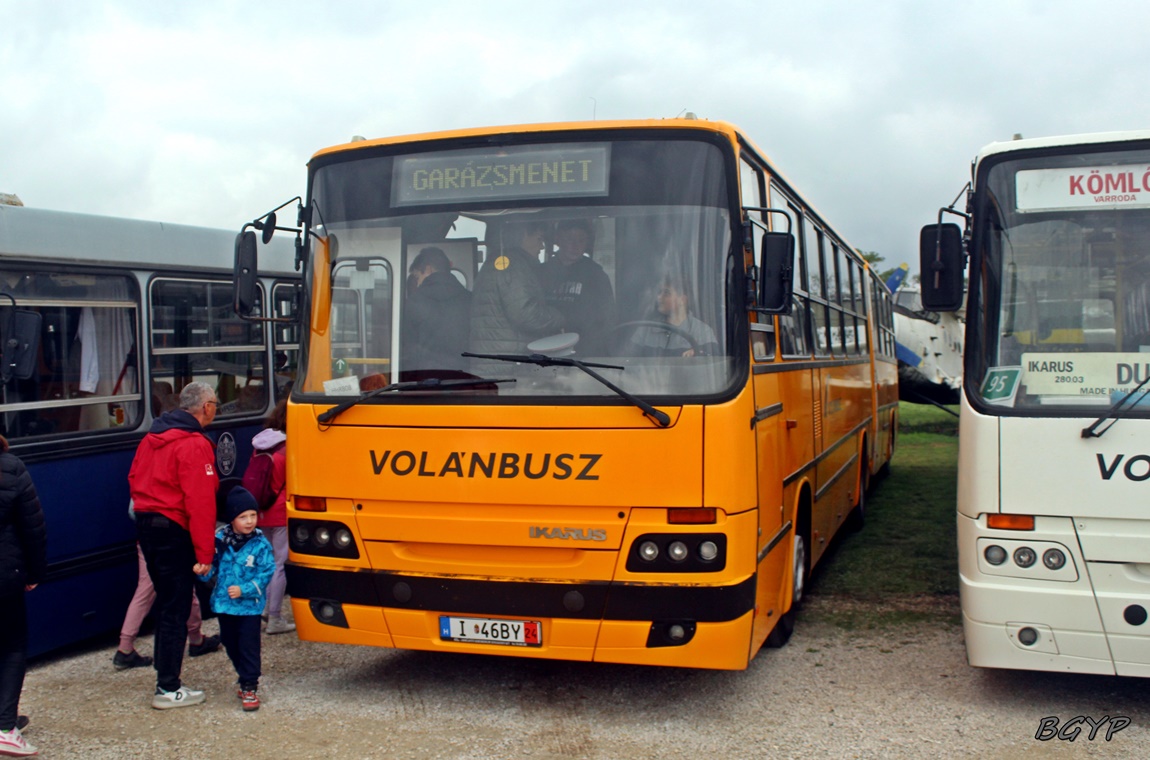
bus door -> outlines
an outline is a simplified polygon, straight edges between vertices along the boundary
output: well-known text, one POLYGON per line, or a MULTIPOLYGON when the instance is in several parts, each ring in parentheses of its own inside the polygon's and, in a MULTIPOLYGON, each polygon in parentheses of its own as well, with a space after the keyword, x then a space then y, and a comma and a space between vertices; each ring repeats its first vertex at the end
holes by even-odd
POLYGON ((787 473, 784 453, 787 423, 780 387, 784 373, 766 370, 774 365, 766 361, 774 355, 773 317, 759 316, 766 324, 752 324, 752 347, 755 366, 760 369, 753 376, 755 407, 754 423, 759 480, 757 486, 759 514, 757 611, 753 641, 760 642, 769 634, 768 626, 773 624, 785 609, 790 580, 789 567, 794 526, 784 502, 783 480, 787 473))

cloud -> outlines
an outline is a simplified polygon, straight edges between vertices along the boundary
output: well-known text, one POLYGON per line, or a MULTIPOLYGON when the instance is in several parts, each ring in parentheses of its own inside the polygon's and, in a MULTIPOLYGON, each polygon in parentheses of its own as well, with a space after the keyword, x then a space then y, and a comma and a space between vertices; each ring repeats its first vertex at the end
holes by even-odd
POLYGON ((672 117, 685 111, 738 123, 846 238, 895 262, 913 258, 919 225, 929 222, 968 177, 970 159, 983 144, 1021 132, 1028 136, 1146 126, 1141 90, 1149 72, 1142 50, 1150 7, 1138 2, 969 2, 959 6, 904 0, 882 4, 647 1, 562 3, 445 1, 416 4, 288 0, 271 8, 227 0, 172 5, 126 0, 67 5, 0 0, 0 65, 6 73, 0 124, 0 191, 18 193, 28 205, 232 228, 305 189, 305 163, 316 150, 359 134, 372 137, 476 126, 566 120, 672 117))

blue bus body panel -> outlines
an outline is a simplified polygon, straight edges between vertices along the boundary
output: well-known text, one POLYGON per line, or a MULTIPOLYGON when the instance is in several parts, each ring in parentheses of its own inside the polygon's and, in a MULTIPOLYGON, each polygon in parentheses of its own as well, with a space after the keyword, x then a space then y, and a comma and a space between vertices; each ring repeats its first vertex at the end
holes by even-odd
MULTIPOLYGON (((135 445, 120 450, 83 454, 28 464, 46 518, 48 537, 48 575, 46 581, 27 595, 29 622, 28 656, 35 656, 71 644, 119 630, 137 584, 136 529, 128 513, 129 493, 127 476, 135 453, 135 445)), ((225 429, 236 441, 235 469, 221 470, 221 478, 239 476, 251 456, 251 439, 262 427, 249 423, 225 429)), ((213 429, 208 434, 214 439, 226 431, 213 429)))
POLYGON ((112 630, 121 625, 124 613, 137 583, 137 566, 134 525, 128 515, 129 502, 127 476, 135 450, 129 449, 28 464, 28 468, 40 498, 48 530, 48 574, 46 582, 27 595, 29 614, 29 655, 35 655, 112 630))

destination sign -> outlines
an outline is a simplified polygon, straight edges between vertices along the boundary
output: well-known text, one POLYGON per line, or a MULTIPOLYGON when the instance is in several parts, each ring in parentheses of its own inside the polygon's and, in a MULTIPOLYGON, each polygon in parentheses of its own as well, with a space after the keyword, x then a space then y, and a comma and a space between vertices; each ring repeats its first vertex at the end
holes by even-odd
POLYGON ((1077 210, 1091 208, 1108 209, 1132 207, 1137 208, 1150 207, 1150 166, 1143 164, 1121 166, 1081 167, 1019 171, 1016 176, 1016 203, 1018 212, 1031 212, 1059 210, 1077 210))
POLYGON ((603 196, 608 194, 610 146, 606 144, 534 146, 528 148, 476 149, 418 154, 395 158, 393 172, 392 205, 397 207, 455 202, 472 202, 509 199, 603 196))

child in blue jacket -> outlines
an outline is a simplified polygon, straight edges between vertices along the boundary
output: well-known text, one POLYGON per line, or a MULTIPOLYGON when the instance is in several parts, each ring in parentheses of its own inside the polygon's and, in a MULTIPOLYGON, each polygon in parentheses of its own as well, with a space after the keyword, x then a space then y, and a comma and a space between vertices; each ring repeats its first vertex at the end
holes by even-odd
POLYGON ((211 606, 218 616, 221 639, 238 675, 238 693, 243 711, 259 710, 258 683, 261 672, 261 614, 266 602, 266 589, 275 569, 273 549, 270 542, 256 526, 259 508, 252 494, 239 485, 228 492, 222 517, 228 522, 215 534, 215 552, 211 569, 202 579, 216 578, 216 584, 211 596, 211 606))

